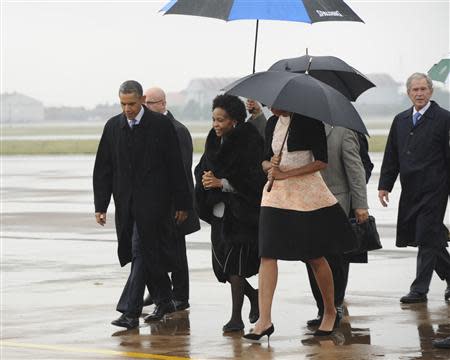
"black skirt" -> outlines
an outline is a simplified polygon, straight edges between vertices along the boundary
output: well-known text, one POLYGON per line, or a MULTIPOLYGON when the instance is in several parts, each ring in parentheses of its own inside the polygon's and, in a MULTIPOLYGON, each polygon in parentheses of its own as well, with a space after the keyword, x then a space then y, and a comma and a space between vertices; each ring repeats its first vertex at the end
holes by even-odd
POLYGON ((223 221, 221 218, 213 217, 211 224, 211 240, 212 260, 213 270, 216 277, 219 282, 226 282, 232 274, 248 278, 258 273, 259 269, 258 245, 256 243, 242 244, 232 244, 224 239, 222 228, 223 228, 223 221))
POLYGON ((299 260, 304 261, 325 256, 345 253, 356 247, 356 240, 347 217, 339 203, 331 206, 312 211, 303 211, 291 210, 261 206, 259 229, 259 256, 268 258, 284 260, 299 260))

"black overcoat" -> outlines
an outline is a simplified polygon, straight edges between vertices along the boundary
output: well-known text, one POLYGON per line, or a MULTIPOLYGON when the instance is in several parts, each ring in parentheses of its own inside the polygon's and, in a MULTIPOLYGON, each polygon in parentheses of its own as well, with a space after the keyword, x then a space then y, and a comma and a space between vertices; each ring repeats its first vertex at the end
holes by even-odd
POLYGON ((223 239, 230 244, 247 244, 252 243, 257 247, 258 237, 258 231, 259 213, 263 187, 267 179, 261 165, 264 154, 264 140, 253 125, 249 123, 244 123, 239 125, 221 142, 221 138, 216 136, 214 130, 210 131, 205 144, 205 152, 194 170, 196 182, 195 189, 197 211, 200 218, 208 223, 212 222, 214 205, 220 202, 225 202, 225 210, 223 218, 223 239), (202 185, 202 176, 204 171, 212 171, 217 178, 226 178, 233 188, 235 192, 223 192, 218 189, 205 190, 202 185))
POLYGON ((113 194, 116 211, 115 215, 116 229, 118 241, 118 255, 121 266, 125 265, 132 260, 131 239, 133 223, 136 222, 139 235, 142 240, 144 257, 150 267, 156 266, 169 272, 173 266, 175 245, 173 209, 188 210, 192 208, 192 201, 182 162, 178 140, 173 126, 166 116, 144 108, 144 113, 139 124, 131 130, 124 114, 120 114, 110 119, 105 125, 96 156, 93 177, 95 212, 106 212, 113 194))
POLYGON ((397 247, 414 246, 427 246, 438 247, 447 246, 448 236, 448 230, 443 223, 449 194, 450 172, 450 150, 449 145, 450 113, 433 101, 428 109, 413 127, 412 120, 413 108, 411 108, 399 114, 395 117, 389 134, 381 169, 378 189, 391 191, 399 173, 402 190, 401 191, 397 223, 397 236, 396 243, 397 247))
MULTIPOLYGON (((194 184, 192 172, 192 167, 193 145, 192 138, 187 128, 180 122, 176 120, 169 110, 166 115, 171 121, 175 128, 179 143, 184 167, 189 187, 189 191, 194 200, 194 184)), ((199 218, 194 208, 188 212, 188 218, 181 224, 177 226, 177 227, 181 235, 187 235, 197 231, 200 229, 200 225, 199 218)))

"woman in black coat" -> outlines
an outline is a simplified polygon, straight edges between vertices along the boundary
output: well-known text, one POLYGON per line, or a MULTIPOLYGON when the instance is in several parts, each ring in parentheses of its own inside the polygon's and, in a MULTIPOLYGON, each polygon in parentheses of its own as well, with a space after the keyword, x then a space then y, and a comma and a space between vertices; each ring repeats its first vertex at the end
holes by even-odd
POLYGON ((265 176, 261 169, 264 151, 264 141, 254 126, 245 122, 246 114, 245 106, 239 98, 229 95, 219 95, 213 101, 213 126, 206 140, 205 151, 195 170, 197 211, 201 219, 211 224, 212 261, 214 273, 219 282, 230 282, 232 297, 232 315, 230 321, 222 327, 224 332, 239 331, 244 328, 241 313, 245 293, 251 303, 251 309, 249 317, 251 323, 256 322, 259 316, 258 303, 258 292, 247 282, 246 278, 257 274, 259 266, 258 249, 258 224, 261 195, 265 180, 265 176))

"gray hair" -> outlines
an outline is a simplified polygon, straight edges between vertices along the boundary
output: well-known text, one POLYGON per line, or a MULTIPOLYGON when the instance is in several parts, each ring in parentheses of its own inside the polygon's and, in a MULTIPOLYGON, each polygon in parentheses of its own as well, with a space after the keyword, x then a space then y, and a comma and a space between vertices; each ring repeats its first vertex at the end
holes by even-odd
POLYGON ((426 79, 429 89, 432 90, 433 88, 433 83, 431 79, 427 74, 417 72, 413 74, 407 79, 406 85, 408 93, 409 91, 410 90, 412 81, 416 80, 425 79, 426 79))
POLYGON ((140 97, 144 96, 143 95, 143 89, 141 85, 141 84, 136 81, 132 80, 127 80, 120 85, 119 91, 119 95, 122 94, 130 94, 134 93, 140 97))

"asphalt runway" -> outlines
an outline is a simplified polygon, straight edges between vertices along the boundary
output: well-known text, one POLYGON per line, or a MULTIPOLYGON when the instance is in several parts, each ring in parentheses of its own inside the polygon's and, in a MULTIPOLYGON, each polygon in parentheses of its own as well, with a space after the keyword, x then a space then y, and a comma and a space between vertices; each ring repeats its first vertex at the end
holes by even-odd
MULTIPOLYGON (((129 272, 129 265, 121 269, 117 261, 115 233, 111 206, 106 228, 99 227, 94 221, 91 182, 93 156, 1 157, 1 342, 0 359, 105 359, 136 358, 170 360, 187 359, 437 359, 450 359, 450 351, 431 348, 432 339, 450 336, 450 305, 444 301, 445 283, 434 276, 426 304, 400 305, 399 298, 407 292, 415 272, 416 249, 398 249, 394 247, 396 210, 399 188, 394 189, 390 207, 384 210, 377 204, 376 187, 381 157, 375 153, 375 172, 369 186, 370 212, 376 217, 384 248, 369 254, 369 264, 356 264, 351 266, 346 302, 346 315, 340 327, 332 337, 319 340, 313 337, 304 322, 316 316, 314 301, 310 291, 304 264, 299 262, 279 262, 280 274, 273 309, 275 332, 268 347, 267 341, 259 345, 244 343, 241 338, 243 332, 230 335, 223 334, 221 329, 231 313, 231 299, 229 287, 216 281, 211 268, 209 237, 209 227, 203 223, 202 230, 188 237, 188 251, 191 285, 190 310, 170 314, 161 322, 146 324, 142 319, 138 329, 127 331, 113 326, 109 323, 118 316, 115 307, 129 272)), ((244 301, 243 316, 247 332, 251 327, 248 321, 249 303, 244 301)), ((146 306, 145 315, 154 309, 146 306)), ((254 277, 249 280, 255 285, 258 279, 254 277)))

